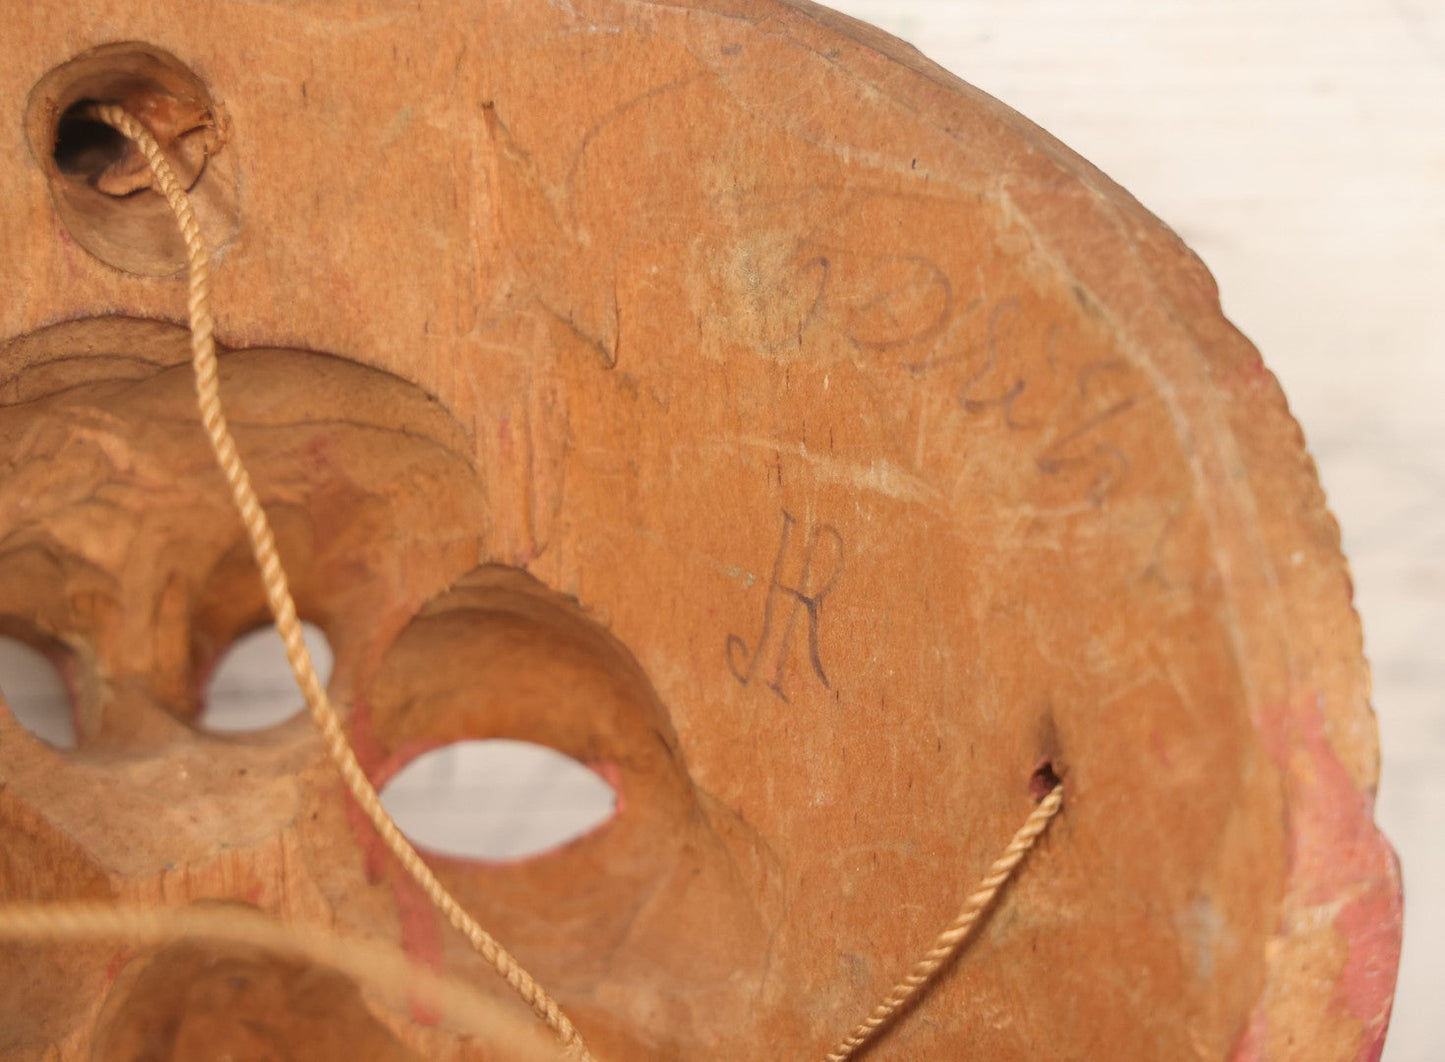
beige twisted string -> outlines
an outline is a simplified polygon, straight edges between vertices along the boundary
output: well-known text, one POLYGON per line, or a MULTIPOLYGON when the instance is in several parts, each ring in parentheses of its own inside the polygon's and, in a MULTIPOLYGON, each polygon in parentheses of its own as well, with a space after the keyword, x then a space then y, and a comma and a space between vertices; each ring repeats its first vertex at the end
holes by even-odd
POLYGON ((249 946, 327 966, 398 999, 422 999, 493 1045, 505 1045, 511 1058, 540 1062, 556 1058, 556 1045, 533 1024, 457 978, 440 975, 415 962, 394 945, 340 937, 320 927, 282 924, 256 910, 226 905, 168 908, 95 902, 0 906, 0 936, 46 943, 114 938, 138 944, 158 945, 198 939, 249 946))
POLYGON ((228 482, 260 568, 268 603, 294 676, 325 745, 346 786, 392 854, 447 919, 580 1060, 592 1059, 570 1019, 525 969, 461 907, 415 851, 380 802, 379 796, 360 766, 311 659, 268 519, 260 504, 224 416, 219 393, 213 319, 209 307, 210 255, 187 195, 155 139, 141 123, 118 105, 95 105, 89 112, 133 141, 149 163, 160 190, 177 219, 185 246, 189 273, 188 309, 197 398, 202 420, 218 462, 228 482))
POLYGON ((957 917, 936 939, 929 951, 855 1029, 826 1056, 825 1062, 843 1062, 857 1054, 910 1003, 960 949, 976 924, 1061 808, 1063 800, 1063 785, 1059 782, 1036 807, 976 888, 967 898, 957 917))

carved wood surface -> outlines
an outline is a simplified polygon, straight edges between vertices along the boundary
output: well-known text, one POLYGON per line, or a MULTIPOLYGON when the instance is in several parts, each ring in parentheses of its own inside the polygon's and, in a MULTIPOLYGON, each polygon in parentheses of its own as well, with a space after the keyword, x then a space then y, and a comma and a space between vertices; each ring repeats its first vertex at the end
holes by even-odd
MULTIPOLYGON (((402 942, 411 953, 483 982, 486 974, 368 839, 302 719, 254 739, 221 741, 190 726, 208 669, 228 643, 261 620, 261 596, 189 406, 182 285, 151 194, 110 195, 128 160, 53 152, 68 107, 95 94, 133 100, 200 170, 193 188, 214 243, 226 399, 307 613, 336 650, 332 685, 364 762, 381 782, 421 750, 465 737, 523 736, 592 764, 621 794, 613 822, 555 854, 512 866, 437 860, 446 882, 556 994, 603 1059, 797 1057, 819 1054, 888 987, 944 922, 1030 808, 1032 774, 1045 762, 1066 779, 1067 807, 967 956, 876 1057, 1084 1057, 1357 1058, 1383 1036, 1399 934, 1399 879, 1369 815, 1377 758, 1360 638, 1334 522, 1272 376, 1219 312, 1212 280, 1179 240, 1116 186, 1034 126, 882 35, 813 7, 744 0, 697 5, 627 2, 259 7, 239 0, 201 7, 115 2, 42 20, 13 17, 0 68, 0 245, 21 276, 0 312, 0 611, 8 628, 52 651, 72 676, 82 747, 59 754, 0 716, 0 889, 7 899, 112 896, 172 904, 221 899, 402 942)), ((114 1015, 148 985, 183 1026, 211 1013, 169 990, 197 955, 96 948, 5 950, 1 1049, 16 1057, 124 1057, 114 1015)), ((444 1023, 328 985, 398 1057, 477 1057, 444 1023)), ((289 1040, 340 1051, 296 1015, 292 970, 262 972, 289 1040)))

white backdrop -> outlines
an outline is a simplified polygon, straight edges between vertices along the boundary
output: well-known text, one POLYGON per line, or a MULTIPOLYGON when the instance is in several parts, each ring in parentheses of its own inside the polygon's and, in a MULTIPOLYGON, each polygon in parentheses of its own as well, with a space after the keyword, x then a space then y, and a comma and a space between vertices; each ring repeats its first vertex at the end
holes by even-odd
POLYGON ((1445 154, 1445 0, 836 0, 829 5, 903 37, 943 66, 1025 114, 1104 170, 1183 236, 1216 274, 1226 314, 1261 348, 1305 430, 1351 559, 1373 672, 1384 769, 1376 815, 1402 857, 1406 891, 1406 950, 1384 1062, 1445 1061, 1445 1025, 1438 1000, 1445 977, 1445 631, 1445 154))

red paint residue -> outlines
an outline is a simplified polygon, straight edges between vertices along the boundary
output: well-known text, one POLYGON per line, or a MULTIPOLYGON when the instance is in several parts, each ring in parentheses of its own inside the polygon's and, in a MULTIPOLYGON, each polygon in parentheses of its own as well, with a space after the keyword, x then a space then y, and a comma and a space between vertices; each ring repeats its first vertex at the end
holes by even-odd
POLYGON ((1238 371, 1225 377, 1222 382, 1230 395, 1236 398, 1274 383, 1275 378, 1262 359, 1256 355, 1239 367, 1238 371))
MULTIPOLYGON (((1291 799, 1287 826, 1290 864, 1286 903, 1295 910, 1337 908, 1332 926, 1346 942, 1347 958, 1337 980, 1330 1008, 1356 1018, 1364 1027, 1355 1062, 1377 1062, 1383 1049, 1401 948, 1402 898, 1397 858, 1373 822, 1373 794, 1358 790, 1333 752, 1326 735, 1322 697, 1310 691, 1281 707, 1266 712, 1259 722, 1266 749, 1288 778, 1291 799)), ((1263 1001, 1233 1055, 1234 1062, 1255 1062, 1263 1058, 1269 1036, 1263 1001)))
POLYGON ((1265 1046, 1268 1040, 1268 1024, 1263 1005, 1256 1006, 1255 1011, 1251 1014, 1249 1023, 1231 1058, 1231 1062, 1261 1062, 1265 1057, 1265 1046))
POLYGON ((131 952, 125 948, 120 948, 115 951, 105 967, 104 978, 104 983, 108 986, 113 984, 121 971, 128 963, 131 957, 131 952))
MULTIPOLYGON (((362 809, 349 794, 344 792, 348 822, 363 854, 367 880, 374 885, 386 880, 392 889, 401 931, 401 947, 409 957, 431 969, 440 971, 444 965, 439 914, 421 888, 392 857, 362 809)), ((368 705, 359 701, 353 707, 348 723, 349 738, 358 761, 368 778, 378 788, 416 755, 415 751, 402 749, 388 756, 375 737, 368 705)), ((440 1019, 439 1013, 414 1000, 411 1005, 413 1019, 422 1024, 435 1025, 440 1019)))
POLYGON ((1150 745, 1161 765, 1167 769, 1172 768, 1172 761, 1164 740, 1158 729, 1151 731, 1150 738, 1150 745))
MULTIPOLYGON (((401 928, 402 948, 407 955, 432 970, 441 971, 444 964, 441 933, 438 913, 428 897, 398 864, 392 863, 390 875, 401 928)), ((412 1018, 420 1024, 435 1025, 441 1018, 440 1012, 414 999, 411 1004, 412 1018)))
POLYGON ((621 771, 619 765, 613 761, 600 762, 590 761, 585 765, 600 776, 611 788, 615 794, 615 799, 613 816, 599 825, 598 830, 606 825, 625 810, 626 803, 621 771))
MULTIPOLYGON (((342 788, 345 798, 347 819, 363 856, 367 881, 372 884, 380 883, 386 860, 385 845, 370 823, 361 807, 342 788)), ((374 780, 377 776, 377 769, 385 754, 375 738, 368 706, 359 701, 353 707, 347 725, 349 741, 360 766, 367 777, 374 780)))

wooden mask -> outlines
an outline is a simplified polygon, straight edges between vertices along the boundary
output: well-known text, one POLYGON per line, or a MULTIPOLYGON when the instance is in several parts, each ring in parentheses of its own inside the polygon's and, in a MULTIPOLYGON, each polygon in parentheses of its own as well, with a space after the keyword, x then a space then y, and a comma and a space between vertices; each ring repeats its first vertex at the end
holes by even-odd
MULTIPOLYGON (((7 901, 103 898, 175 907, 219 901, 402 946, 418 960, 504 995, 358 819, 304 718, 240 739, 195 727, 205 677, 228 644, 266 619, 253 563, 195 418, 175 225, 126 143, 86 124, 78 104, 119 101, 150 127, 186 178, 212 245, 224 396, 305 615, 326 630, 337 657, 330 688, 361 761, 378 785, 423 751, 470 738, 514 737, 554 747, 595 769, 619 794, 609 823, 559 851, 518 863, 430 859, 451 891, 513 950, 570 1013, 600 1060, 816 1058, 884 992, 952 914, 1055 774, 1067 806, 972 945, 873 1058, 1361 1059, 1382 1043, 1400 938, 1400 888, 1392 854, 1370 820, 1378 757, 1359 632, 1336 526, 1274 379, 1220 312, 1212 279, 1179 239, 1109 180, 1033 125, 882 34, 813 6, 767 0, 290 4, 100 1, 40 17, 9 10, 0 76, 0 243, 13 280, 0 306, 0 627, 53 653, 73 686, 79 748, 53 750, 0 712, 0 892, 7 901)), ((199 941, 165 947, 24 945, 0 948, 0 1058, 491 1058, 486 1044, 430 1012, 372 997, 336 972, 199 941)))

